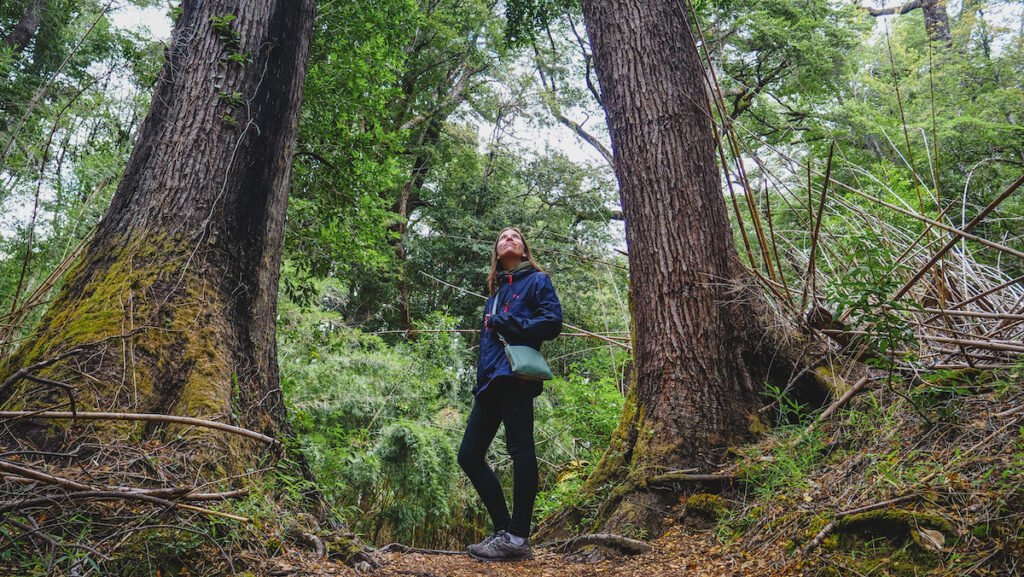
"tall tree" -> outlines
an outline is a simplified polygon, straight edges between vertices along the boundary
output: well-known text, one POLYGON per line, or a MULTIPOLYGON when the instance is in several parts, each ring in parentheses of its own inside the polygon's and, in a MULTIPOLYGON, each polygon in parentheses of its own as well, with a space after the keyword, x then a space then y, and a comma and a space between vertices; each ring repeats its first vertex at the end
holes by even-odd
MULTIPOLYGON (((494 30, 497 19, 492 0, 390 1, 331 1, 323 3, 323 16, 317 23, 326 32, 315 37, 311 52, 308 96, 299 137, 299 161, 296 166, 297 202, 290 211, 290 220, 302 225, 288 228, 287 257, 301 277, 345 276, 349 291, 345 306, 347 321, 358 324, 372 323, 411 328, 409 302, 410 284, 406 264, 409 245, 408 225, 425 202, 423 188, 440 158, 435 154, 449 118, 466 100, 472 87, 479 91, 481 76, 498 59, 494 30), (351 69, 350 75, 338 76, 337 67, 351 69), (353 245, 371 250, 352 250, 353 245)), ((295 279, 287 279, 290 295, 306 289, 295 279)))
POLYGON ((744 289, 745 275, 737 257, 720 184, 702 65, 685 15, 675 1, 583 0, 583 12, 594 56, 611 138, 624 215, 629 256, 635 358, 631 387, 620 424, 609 449, 587 484, 592 492, 612 484, 618 486, 603 515, 607 529, 649 536, 659 529, 662 510, 671 502, 671 493, 649 488, 650 481, 665 471, 694 468, 705 471, 720 459, 722 449, 747 437, 751 417, 758 405, 762 365, 756 347, 754 310, 744 289))
MULTIPOLYGON (((9 408, 44 408, 58 405, 71 389, 78 408, 183 415, 239 424, 272 435, 281 428, 284 413, 279 384, 274 334, 281 245, 289 177, 314 9, 312 0, 183 1, 153 102, 112 203, 79 261, 74 265, 38 330, 9 358, 0 361, 0 400, 9 408), (33 382, 6 379, 20 369, 32 367, 33 382), (60 359, 43 367, 38 363, 60 359)), ((32 438, 40 446, 57 446, 66 432, 39 421, 23 420, 6 430, 32 438)), ((196 461, 230 469, 243 466, 223 457, 225 448, 234 456, 245 449, 217 436, 196 461)), ((113 427, 99 434, 109 435, 123 429, 113 427)), ((154 427, 147 427, 143 437, 157 433, 154 427)))

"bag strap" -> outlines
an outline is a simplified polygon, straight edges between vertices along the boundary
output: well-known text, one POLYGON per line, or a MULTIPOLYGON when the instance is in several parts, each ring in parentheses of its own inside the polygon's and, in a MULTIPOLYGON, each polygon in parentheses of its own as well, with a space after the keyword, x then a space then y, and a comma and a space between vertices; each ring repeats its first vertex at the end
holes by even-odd
MULTIPOLYGON (((494 317, 496 313, 497 304, 499 292, 496 292, 493 298, 490 317, 494 317)), ((505 339, 496 328, 492 327, 492 330, 499 340, 504 346, 509 346, 508 343, 505 339)))

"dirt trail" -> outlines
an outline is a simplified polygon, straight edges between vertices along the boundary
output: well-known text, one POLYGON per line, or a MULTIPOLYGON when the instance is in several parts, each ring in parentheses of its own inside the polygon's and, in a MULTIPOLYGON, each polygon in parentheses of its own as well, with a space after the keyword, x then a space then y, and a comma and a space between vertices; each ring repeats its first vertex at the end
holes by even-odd
POLYGON ((725 552, 710 533, 689 533, 674 527, 652 544, 652 550, 640 555, 593 563, 570 562, 564 555, 537 550, 534 560, 518 563, 483 563, 464 556, 433 555, 388 553, 379 557, 382 565, 377 571, 367 574, 383 577, 480 577, 648 577, 675 576, 702 577, 787 575, 786 573, 769 571, 769 559, 747 559, 742 553, 725 552))
POLYGON ((781 570, 773 568, 781 565, 781 554, 751 558, 743 553, 725 550, 709 532, 694 533, 685 531, 678 527, 672 527, 661 537, 651 543, 653 550, 640 555, 590 563, 572 562, 563 555, 535 549, 535 558, 529 561, 514 563, 486 563, 477 561, 465 555, 444 555, 395 552, 375 555, 381 567, 375 569, 359 568, 355 569, 345 566, 293 567, 291 571, 281 571, 279 575, 341 576, 358 575, 362 577, 611 577, 747 577, 797 577, 800 573, 794 570, 781 570))

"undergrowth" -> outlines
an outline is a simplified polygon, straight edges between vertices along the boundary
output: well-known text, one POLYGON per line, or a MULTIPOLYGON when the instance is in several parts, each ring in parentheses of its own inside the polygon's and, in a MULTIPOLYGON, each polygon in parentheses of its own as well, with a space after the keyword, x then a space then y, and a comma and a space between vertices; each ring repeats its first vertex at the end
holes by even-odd
MULTIPOLYGON (((455 459, 472 403, 471 389, 475 380, 474 338, 454 332, 457 319, 438 313, 424 320, 417 338, 391 340, 344 325, 338 314, 318 307, 303 308, 284 301, 278 330, 282 381, 299 447, 309 462, 321 490, 348 526, 370 544, 398 542, 411 546, 459 550, 491 531, 490 521, 477 495, 455 459)), ((568 370, 545 384, 545 392, 535 400, 535 436, 541 482, 534 517, 540 519, 549 513, 579 503, 579 488, 605 449, 621 412, 622 398, 607 366, 616 360, 599 351, 566 366, 568 370)), ((487 457, 511 500, 512 464, 500 429, 487 457)), ((320 289, 326 295, 337 288, 327 284, 320 289)))
POLYGON ((780 397, 782 391, 772 390, 782 424, 758 443, 738 449, 732 470, 738 481, 726 494, 731 506, 714 529, 720 541, 750 554, 782 546, 788 559, 810 575, 977 576, 1020 574, 1024 537, 1024 411, 1020 411, 1022 367, 1007 371, 942 371, 903 378, 887 375, 818 427, 807 428, 819 413, 780 397))
MULTIPOLYGON (((6 521, 38 528, 17 536, 0 527, 0 574, 25 576, 48 575, 188 576, 247 575, 293 548, 314 549, 318 543, 329 558, 345 562, 361 551, 360 546, 341 526, 339 517, 323 505, 312 482, 302 475, 299 463, 283 457, 270 463, 254 464, 244 476, 245 495, 228 501, 203 503, 206 512, 181 507, 166 509, 132 501, 82 502, 76 514, 66 516, 39 514, 30 516, 15 514, 6 521)), ((211 485, 205 490, 230 489, 211 485)))

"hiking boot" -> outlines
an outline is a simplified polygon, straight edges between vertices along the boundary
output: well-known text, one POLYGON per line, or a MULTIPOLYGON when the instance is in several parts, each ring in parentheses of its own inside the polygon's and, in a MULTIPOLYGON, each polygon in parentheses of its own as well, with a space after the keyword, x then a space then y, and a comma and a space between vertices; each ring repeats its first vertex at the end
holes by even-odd
POLYGON ((508 533, 503 530, 477 545, 471 545, 468 549, 470 556, 481 561, 518 561, 532 559, 533 555, 528 539, 520 546, 513 544, 508 533))
POLYGON ((477 552, 487 545, 498 536, 498 532, 495 532, 486 537, 484 540, 479 543, 471 544, 467 546, 467 551, 470 555, 475 557, 477 552))

